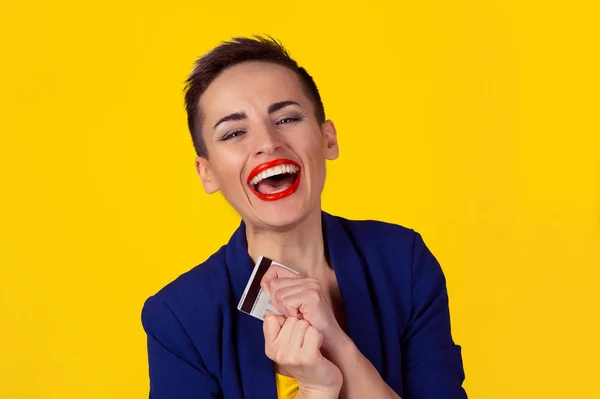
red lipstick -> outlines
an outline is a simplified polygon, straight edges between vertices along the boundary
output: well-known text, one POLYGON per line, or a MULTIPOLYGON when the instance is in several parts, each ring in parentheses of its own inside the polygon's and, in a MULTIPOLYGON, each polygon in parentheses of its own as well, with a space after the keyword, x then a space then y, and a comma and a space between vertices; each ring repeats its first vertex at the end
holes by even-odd
POLYGON ((289 159, 281 158, 263 163, 255 167, 250 173, 247 178, 247 184, 255 195, 262 200, 267 201, 273 201, 285 198, 291 195, 298 189, 301 176, 301 168, 298 163, 289 159), (292 165, 298 168, 297 176, 291 186, 282 191, 270 194, 265 194, 258 192, 250 182, 254 178, 264 171, 280 165, 292 165))

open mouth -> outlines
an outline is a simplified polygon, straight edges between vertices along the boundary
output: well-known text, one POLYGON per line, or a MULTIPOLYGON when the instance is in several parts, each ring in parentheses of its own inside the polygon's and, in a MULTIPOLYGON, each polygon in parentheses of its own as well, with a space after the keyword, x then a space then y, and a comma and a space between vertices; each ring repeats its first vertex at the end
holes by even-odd
POLYGON ((247 183, 257 197, 266 201, 272 201, 284 198, 294 193, 297 189, 299 185, 301 174, 301 169, 299 164, 288 159, 281 158, 261 164, 254 168, 248 176, 247 183))

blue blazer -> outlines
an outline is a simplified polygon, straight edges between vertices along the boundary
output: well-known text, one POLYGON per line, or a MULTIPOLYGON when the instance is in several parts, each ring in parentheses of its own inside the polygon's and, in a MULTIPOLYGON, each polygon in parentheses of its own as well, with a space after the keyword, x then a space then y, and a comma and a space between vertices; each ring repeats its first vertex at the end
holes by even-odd
MULTIPOLYGON (((347 332, 363 355, 367 357, 390 387, 404 399, 460 399, 468 397, 462 387, 464 376, 460 347, 452 341, 445 278, 437 261, 427 248, 418 233, 400 226, 376 221, 351 221, 322 212, 325 242, 338 282, 347 319, 347 332)), ((199 399, 220 398, 277 399, 274 365, 265 355, 262 322, 237 310, 237 306, 254 265, 248 254, 243 221, 227 244, 203 263, 176 279, 147 300, 142 311, 142 323, 147 334, 150 382, 150 399, 199 399)))

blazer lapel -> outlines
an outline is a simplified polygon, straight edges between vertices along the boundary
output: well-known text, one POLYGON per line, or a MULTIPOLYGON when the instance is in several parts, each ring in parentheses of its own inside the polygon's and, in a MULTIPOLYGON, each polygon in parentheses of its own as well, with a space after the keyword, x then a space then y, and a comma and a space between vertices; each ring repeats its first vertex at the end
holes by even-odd
POLYGON ((374 289, 371 284, 366 268, 366 260, 360 256, 351 238, 339 219, 324 212, 322 216, 325 242, 338 283, 345 312, 349 336, 363 355, 368 358, 382 375, 383 361, 380 320, 376 318, 376 310, 373 303, 373 297, 371 293, 374 289))
MULTIPOLYGON (((383 349, 381 339, 381 321, 377 319, 371 292, 373 288, 368 277, 365 260, 360 256, 351 238, 338 218, 323 212, 322 216, 325 245, 328 251, 338 282, 345 312, 349 336, 361 352, 382 375, 383 361, 383 349)), ((274 367, 272 361, 264 354, 264 338, 261 321, 236 310, 233 332, 239 361, 239 372, 244 398, 253 399, 277 398, 274 367)), ((245 233, 245 225, 242 221, 239 227, 230 239, 226 249, 226 263, 234 294, 236 306, 242 295, 254 265, 248 254, 245 233)))
MULTIPOLYGON (((237 353, 239 361, 239 372, 244 398, 251 399, 275 399, 277 395, 273 362, 267 357, 264 351, 265 345, 263 332, 262 321, 235 309, 234 323, 232 331, 234 341, 237 345, 237 353)), ((244 291, 246 284, 250 277, 254 265, 248 253, 245 232, 245 225, 243 221, 231 238, 226 249, 226 263, 234 294, 236 307, 244 291)))

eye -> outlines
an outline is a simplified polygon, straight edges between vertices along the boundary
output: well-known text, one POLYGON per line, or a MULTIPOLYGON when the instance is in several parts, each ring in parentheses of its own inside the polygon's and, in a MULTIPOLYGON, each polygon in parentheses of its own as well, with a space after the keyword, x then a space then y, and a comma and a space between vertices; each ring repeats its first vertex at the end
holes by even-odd
POLYGON ((276 122, 276 126, 277 125, 287 124, 299 121, 302 118, 298 117, 285 117, 276 122))
POLYGON ((221 139, 223 141, 225 141, 242 135, 245 134, 245 131, 241 130, 235 130, 237 131, 232 131, 225 134, 221 139))

